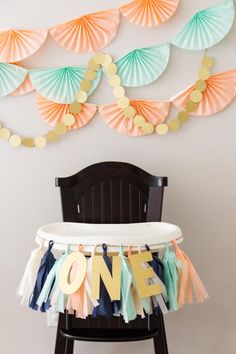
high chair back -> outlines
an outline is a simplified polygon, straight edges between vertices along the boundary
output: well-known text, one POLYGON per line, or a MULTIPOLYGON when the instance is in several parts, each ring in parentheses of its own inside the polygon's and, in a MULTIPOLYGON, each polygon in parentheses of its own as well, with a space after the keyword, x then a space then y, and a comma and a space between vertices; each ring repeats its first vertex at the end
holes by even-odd
MULTIPOLYGON (((63 218, 64 222, 101 223, 133 223, 155 221, 161 221, 162 207, 164 188, 167 184, 167 177, 159 177, 151 175, 140 168, 130 164, 121 162, 103 162, 92 165, 69 177, 63 178, 56 178, 56 186, 60 187, 63 218)), ((113 341, 134 341, 154 338, 154 343, 155 353, 162 354, 167 354, 168 352, 163 318, 162 314, 146 316, 143 320, 140 316, 135 320, 127 324, 123 321, 122 317, 114 317, 107 319, 102 317, 94 318, 90 316, 86 319, 78 319, 71 315, 60 313, 58 327, 55 354, 72 354, 73 350, 74 340, 109 342, 113 341)))

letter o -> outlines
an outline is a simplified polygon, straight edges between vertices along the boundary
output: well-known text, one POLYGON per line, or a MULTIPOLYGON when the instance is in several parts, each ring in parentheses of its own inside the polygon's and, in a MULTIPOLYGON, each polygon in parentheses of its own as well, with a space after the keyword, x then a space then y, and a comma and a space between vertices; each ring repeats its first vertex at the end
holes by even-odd
POLYGON ((63 263, 60 271, 59 280, 59 286, 63 293, 68 294, 72 294, 76 292, 80 287, 84 280, 86 274, 86 270, 87 264, 85 256, 80 252, 71 252, 67 257, 63 263), (73 263, 77 263, 77 270, 73 280, 70 284, 69 282, 69 277, 71 269, 73 265, 73 263))

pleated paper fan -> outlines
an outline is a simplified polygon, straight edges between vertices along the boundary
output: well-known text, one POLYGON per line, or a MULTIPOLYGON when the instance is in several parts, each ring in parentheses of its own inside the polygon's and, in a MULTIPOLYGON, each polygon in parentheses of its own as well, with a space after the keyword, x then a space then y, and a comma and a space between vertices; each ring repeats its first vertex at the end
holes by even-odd
POLYGON ((135 0, 131 2, 124 5, 119 8, 122 14, 129 22, 145 27, 157 26, 167 21, 171 17, 172 17, 178 6, 180 0, 135 0))
MULTIPOLYGON (((55 125, 57 123, 61 122, 62 118, 63 118, 64 114, 70 113, 70 104, 61 104, 50 101, 41 96, 42 95, 37 94, 36 99, 36 105, 39 113, 43 119, 51 125, 55 125)), ((75 129, 80 128, 88 123, 93 117, 97 110, 97 106, 93 104, 83 103, 81 112, 77 114, 72 114, 75 118, 75 124, 70 128, 75 129)))
POLYGON ((208 48, 216 44, 222 40, 226 36, 230 29, 233 23, 235 14, 234 5, 233 0, 227 0, 222 3, 199 12, 194 15, 191 19, 179 33, 172 43, 176 46, 180 48, 192 50, 200 50, 208 48))
MULTIPOLYGON (((108 104, 99 106, 99 112, 106 123, 109 127, 123 134, 134 136, 139 136, 144 135, 141 129, 136 126, 131 119, 125 117, 122 110, 118 105, 114 103, 115 104, 108 104)), ((131 104, 135 107, 137 114, 143 115, 147 121, 151 123, 155 126, 158 124, 163 122, 167 116, 169 111, 169 102, 165 101, 139 100, 131 100, 131 104)))
POLYGON ((27 74, 25 79, 21 85, 12 93, 13 96, 17 96, 26 94, 31 92, 35 89, 34 88, 30 79, 30 78, 29 74, 27 74))
POLYGON ((52 37, 54 41, 67 50, 75 53, 82 52, 88 52, 100 50, 111 42, 117 32, 120 20, 119 11, 120 10, 115 9, 103 11, 86 15, 74 20, 52 27, 49 32, 52 37))
MULTIPOLYGON (((226 106, 230 104, 236 95, 236 69, 231 71, 225 72, 211 76, 207 81, 207 89, 203 93, 203 99, 198 105, 197 110, 191 114, 198 116, 209 116, 224 110, 226 106)), ((179 109, 182 110, 189 98, 190 94, 195 87, 191 86, 177 95, 172 99, 173 104, 179 109)))
POLYGON ((0 30, 0 62, 17 62, 26 58, 30 56, 36 52, 42 45, 45 41, 47 37, 48 29, 28 30, 22 30, 9 29, 5 30, 0 30))
MULTIPOLYGON (((74 66, 75 67, 69 66, 67 67, 51 68, 31 70, 30 73, 30 78, 35 89, 43 96, 49 100, 58 103, 68 104, 74 102, 76 93, 78 91, 81 80, 83 79, 86 68, 74 66)), ((100 80, 101 74, 100 70, 97 73, 97 78, 93 82, 93 86, 89 93, 90 95, 97 86, 100 80)))
POLYGON ((138 49, 133 50, 124 56, 116 60, 115 63, 117 66, 119 75, 124 86, 135 87, 141 86, 149 84, 157 79, 165 70, 169 62, 170 48, 170 44, 165 44, 156 46, 138 49))
POLYGON ((0 97, 8 95, 15 91, 22 83, 24 81, 27 74, 27 70, 18 66, 12 64, 4 63, 0 63, 0 97))

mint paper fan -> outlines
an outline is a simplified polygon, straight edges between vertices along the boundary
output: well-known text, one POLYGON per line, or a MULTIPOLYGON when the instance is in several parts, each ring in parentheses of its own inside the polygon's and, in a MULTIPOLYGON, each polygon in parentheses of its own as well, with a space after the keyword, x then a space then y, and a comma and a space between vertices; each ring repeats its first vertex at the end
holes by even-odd
POLYGON ((5 96, 12 93, 13 92, 20 86, 25 79, 27 74, 27 70, 23 68, 16 65, 5 63, 0 63, 0 97, 5 96))
POLYGON ((132 87, 136 87, 146 85, 151 83, 157 79, 165 70, 168 64, 170 52, 170 44, 163 44, 161 45, 144 48, 136 49, 128 53, 122 57, 117 59, 115 62, 118 68, 118 73, 121 78, 121 81, 124 86, 132 87))
MULTIPOLYGON (((30 78, 34 87, 41 95, 51 101, 58 103, 68 104, 74 102, 76 93, 78 91, 80 84, 84 77, 84 74, 87 68, 75 66, 66 66, 68 67, 51 68, 30 70, 30 78)), ((97 71, 97 77, 93 82, 93 86, 87 94, 91 94, 96 88, 100 80, 101 75, 101 71, 97 71)))
POLYGON ((219 42, 226 36, 230 29, 233 23, 235 14, 234 4, 234 0, 225 0, 223 3, 216 5, 201 11, 195 14, 191 19, 178 34, 172 43, 176 46, 180 48, 192 50, 200 50, 208 48, 215 45, 219 42))

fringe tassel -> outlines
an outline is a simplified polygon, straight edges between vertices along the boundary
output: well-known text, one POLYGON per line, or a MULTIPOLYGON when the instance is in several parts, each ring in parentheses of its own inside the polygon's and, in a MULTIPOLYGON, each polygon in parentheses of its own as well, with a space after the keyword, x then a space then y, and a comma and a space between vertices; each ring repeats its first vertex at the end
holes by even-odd
POLYGON ((166 244, 165 249, 165 253, 163 258, 164 270, 164 282, 166 286, 168 295, 168 303, 169 311, 174 311, 178 310, 178 273, 177 269, 180 264, 180 263, 177 259, 174 252, 170 251, 169 248, 168 244, 166 244))
POLYGON ((41 243, 39 247, 32 251, 30 257, 28 261, 22 278, 18 288, 17 291, 16 296, 20 298, 21 298, 21 305, 28 305, 30 297, 34 289, 35 282, 37 277, 37 273, 40 266, 40 263, 43 257, 44 253, 43 244, 41 243))
MULTIPOLYGON (((51 241, 50 240, 48 248, 46 252, 41 261, 36 280, 34 288, 33 293, 30 300, 29 307, 37 311, 38 309, 37 301, 39 296, 46 281, 47 277, 55 262, 56 261, 51 251, 51 250, 53 246, 53 242, 51 241)), ((44 312, 46 310, 44 307, 40 309, 44 312)))
POLYGON ((173 242, 177 259, 182 263, 182 267, 179 268, 179 291, 178 302, 181 307, 185 304, 193 302, 193 289, 195 294, 196 300, 197 303, 201 303, 208 299, 209 295, 197 272, 192 263, 190 259, 180 248, 174 240, 173 242))
POLYGON ((133 277, 131 269, 127 259, 124 255, 123 253, 122 246, 120 246, 120 251, 119 256, 120 254, 122 264, 121 273, 121 308, 120 312, 123 316, 125 323, 127 323, 132 320, 133 320, 137 317, 137 313, 135 307, 134 301, 131 290, 132 281, 133 277))
MULTIPOLYGON (((108 318, 112 316, 113 315, 118 315, 119 313, 119 301, 111 301, 110 297, 108 293, 102 280, 101 278, 100 288, 99 305, 93 309, 93 317, 97 318, 100 314, 101 315, 108 318)), ((107 254, 107 246, 108 245, 104 244, 102 245, 103 249, 103 258, 111 274, 112 274, 112 263, 110 259, 107 254)))
POLYGON ((48 310, 49 309, 51 305, 51 301, 50 297, 53 292, 54 292, 55 288, 55 282, 56 278, 57 270, 61 268, 61 266, 64 261, 65 257, 62 255, 61 257, 57 259, 48 275, 41 292, 38 298, 37 303, 40 309, 40 311, 44 312, 48 310))
POLYGON ((67 299, 67 295, 62 292, 59 286, 59 278, 61 267, 69 253, 69 251, 70 245, 68 245, 66 249, 66 252, 60 257, 60 261, 57 266, 56 269, 55 280, 52 291, 51 292, 49 296, 51 307, 53 312, 59 312, 64 313, 66 307, 67 299))

